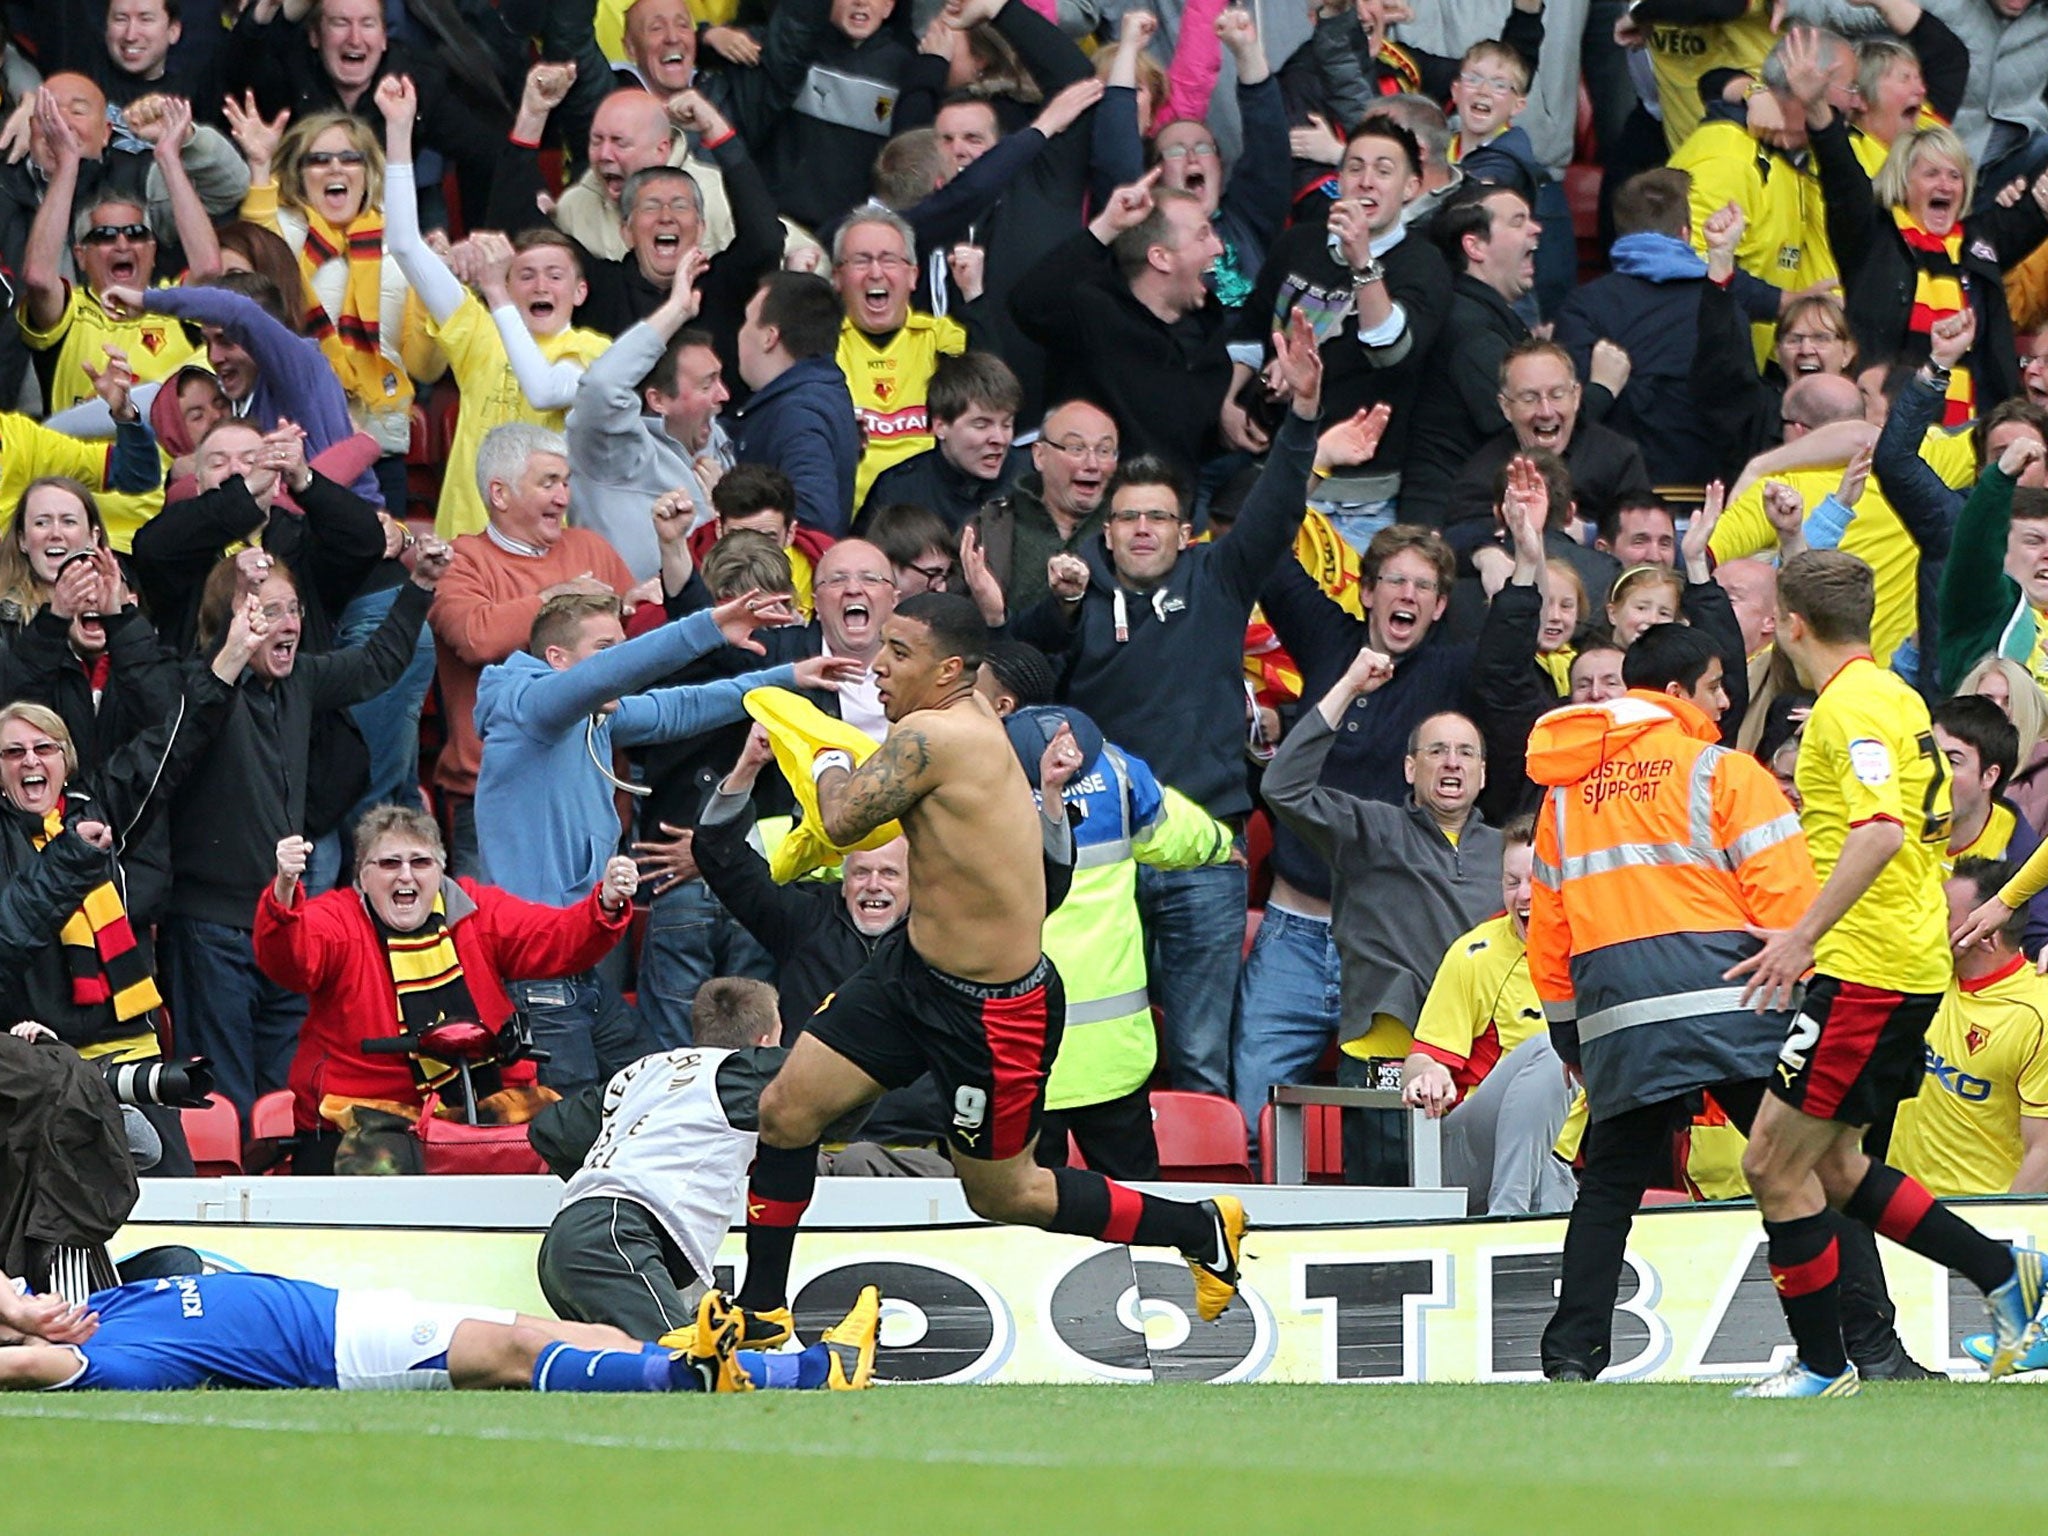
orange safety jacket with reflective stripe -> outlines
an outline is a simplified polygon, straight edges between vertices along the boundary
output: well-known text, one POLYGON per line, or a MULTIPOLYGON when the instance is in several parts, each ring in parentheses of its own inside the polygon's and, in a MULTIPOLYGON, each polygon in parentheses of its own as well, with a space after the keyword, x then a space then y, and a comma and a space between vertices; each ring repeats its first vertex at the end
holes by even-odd
POLYGON ((1765 1077, 1783 1044, 1789 1020, 1741 1007, 1741 985, 1723 980, 1724 972, 1760 947, 1744 926, 1788 928, 1803 915, 1818 889, 1798 817, 1767 770, 1752 757, 1718 745, 1718 727, 1690 701, 1659 693, 1633 691, 1602 703, 1565 706, 1541 717, 1531 733, 1527 771, 1547 792, 1537 819, 1528 953, 1533 981, 1561 1055, 1582 1065, 1594 1121, 1719 1083, 1765 1077))

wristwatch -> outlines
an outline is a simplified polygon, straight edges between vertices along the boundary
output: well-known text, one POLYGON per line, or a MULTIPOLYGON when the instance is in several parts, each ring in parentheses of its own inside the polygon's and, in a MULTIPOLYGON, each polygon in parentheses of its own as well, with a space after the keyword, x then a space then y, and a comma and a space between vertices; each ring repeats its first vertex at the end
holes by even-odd
POLYGON ((1364 266, 1352 268, 1352 278, 1354 286, 1384 282, 1385 273, 1383 263, 1375 256, 1369 256, 1364 266))

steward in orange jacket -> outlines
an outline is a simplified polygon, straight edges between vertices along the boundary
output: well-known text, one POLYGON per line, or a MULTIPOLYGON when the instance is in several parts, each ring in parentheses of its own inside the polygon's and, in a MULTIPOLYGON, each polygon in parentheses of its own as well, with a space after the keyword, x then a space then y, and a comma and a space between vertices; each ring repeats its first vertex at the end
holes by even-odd
POLYGON ((1582 1065, 1593 1121, 1718 1084, 1766 1077, 1782 1046, 1788 1024, 1784 1014, 1759 1014, 1741 1006, 1741 988, 1721 979, 1728 969, 1760 948, 1746 926, 1785 929, 1802 916, 1818 890, 1798 818, 1768 771, 1754 758, 1718 745, 1719 727, 1700 707, 1670 693, 1634 689, 1617 699, 1554 709, 1532 731, 1527 761, 1530 777, 1548 789, 1537 819, 1533 892, 1527 945, 1531 974, 1562 1059, 1582 1065))

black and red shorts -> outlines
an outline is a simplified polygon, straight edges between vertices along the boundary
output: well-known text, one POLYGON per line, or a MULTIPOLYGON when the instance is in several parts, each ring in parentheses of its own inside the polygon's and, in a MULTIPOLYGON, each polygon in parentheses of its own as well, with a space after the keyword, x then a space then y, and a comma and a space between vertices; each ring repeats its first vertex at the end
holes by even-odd
POLYGON ((1926 1034, 1939 1006, 1942 995, 1901 993, 1818 974, 1807 983, 1805 997, 1770 1078, 1771 1092, 1811 1117, 1857 1126, 1887 1123, 1898 1103, 1917 1094, 1924 1072, 1926 1034))
POLYGON ((999 1162, 1021 1154, 1038 1134, 1048 1076, 1063 1032, 1064 992, 1058 972, 1044 955, 1028 974, 1010 983, 987 984, 956 977, 927 965, 901 929, 883 940, 865 965, 828 999, 806 1030, 887 1088, 905 1087, 929 1071, 935 1076, 949 1112, 948 1142, 956 1154, 999 1162))

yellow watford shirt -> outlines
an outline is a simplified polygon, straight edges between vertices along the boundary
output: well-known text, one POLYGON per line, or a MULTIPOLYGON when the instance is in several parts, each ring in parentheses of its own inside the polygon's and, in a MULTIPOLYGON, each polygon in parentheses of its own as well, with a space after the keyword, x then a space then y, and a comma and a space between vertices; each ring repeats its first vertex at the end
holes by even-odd
MULTIPOLYGON (((1676 149, 1669 164, 1691 176, 1690 206, 1695 249, 1705 256, 1704 228, 1709 217, 1731 201, 1743 209, 1747 222, 1735 256, 1739 268, 1782 289, 1801 289, 1838 276, 1826 229, 1824 205, 1817 177, 1754 139, 1740 122, 1716 119, 1705 122, 1676 149)), ((1754 353, 1759 369, 1770 359, 1775 323, 1752 325, 1754 353)))
POLYGON ((1701 124, 1704 111, 1698 83, 1709 71, 1730 68, 1756 74, 1776 39, 1770 27, 1772 0, 1751 0, 1745 13, 1732 21, 1693 26, 1659 23, 1646 26, 1648 49, 1669 149, 1676 150, 1701 124))
POLYGON ((856 511, 863 505, 875 478, 885 469, 933 447, 926 402, 929 384, 939 356, 965 352, 967 335, 958 321, 912 312, 901 329, 885 339, 868 335, 848 321, 843 323, 835 360, 846 378, 863 433, 864 447, 856 474, 853 502, 856 511))
POLYGON ((1547 1027, 1529 972, 1525 944, 1510 914, 1504 913, 1461 935, 1448 949, 1432 983, 1414 1031, 1414 1046, 1448 1066, 1461 1098, 1470 1093, 1509 1052, 1547 1027))
POLYGON ((2021 1118, 2048 1118, 2048 984, 2021 955, 2003 969, 1974 981, 1954 983, 1947 991, 1926 1039, 1926 1073, 1917 1096, 1900 1104, 1889 1160, 1940 1197, 2007 1192, 2022 1161, 2021 1118))
MULTIPOLYGON (((482 531, 489 519, 475 477, 477 455, 486 434, 497 425, 527 421, 560 432, 567 414, 565 410, 537 410, 529 403, 511 365, 490 310, 472 294, 440 327, 429 326, 446 357, 461 394, 461 406, 448 457, 435 524, 436 535, 445 540, 482 531)), ((612 339, 596 331, 570 326, 551 336, 534 338, 542 354, 551 363, 567 359, 579 359, 586 367, 610 347, 612 339)))
POLYGON ((1807 723, 1795 777, 1804 803, 1800 814, 1818 879, 1826 884, 1851 829, 1882 819, 1902 827, 1904 843, 1868 888, 1816 946, 1815 968, 1826 976, 1916 995, 1942 992, 1951 980, 1946 901, 1941 888, 1951 806, 1946 763, 1934 741, 1926 704, 1902 679, 1863 656, 1846 664, 1821 690, 1807 723))
MULTIPOLYGON (((1873 654, 1887 663, 1918 626, 1917 596, 1918 546, 1887 500, 1876 476, 1870 477, 1839 548, 1862 559, 1873 568, 1876 580, 1876 604, 1872 640, 1873 654)), ((1763 508, 1764 481, 1759 480, 1731 502, 1710 538, 1710 549, 1717 563, 1750 556, 1776 554, 1777 539, 1763 508)), ((1840 469, 1791 472, 1767 477, 1797 489, 1810 512, 1840 484, 1840 469)))
POLYGON ((50 375, 50 413, 58 412, 93 397, 94 391, 84 365, 100 370, 106 366, 106 344, 122 348, 137 382, 157 382, 169 377, 186 362, 203 359, 179 320, 166 315, 146 314, 133 321, 112 319, 85 284, 69 283, 65 308, 52 328, 42 331, 30 325, 25 307, 18 309, 15 316, 28 347, 38 351, 56 351, 50 375))

